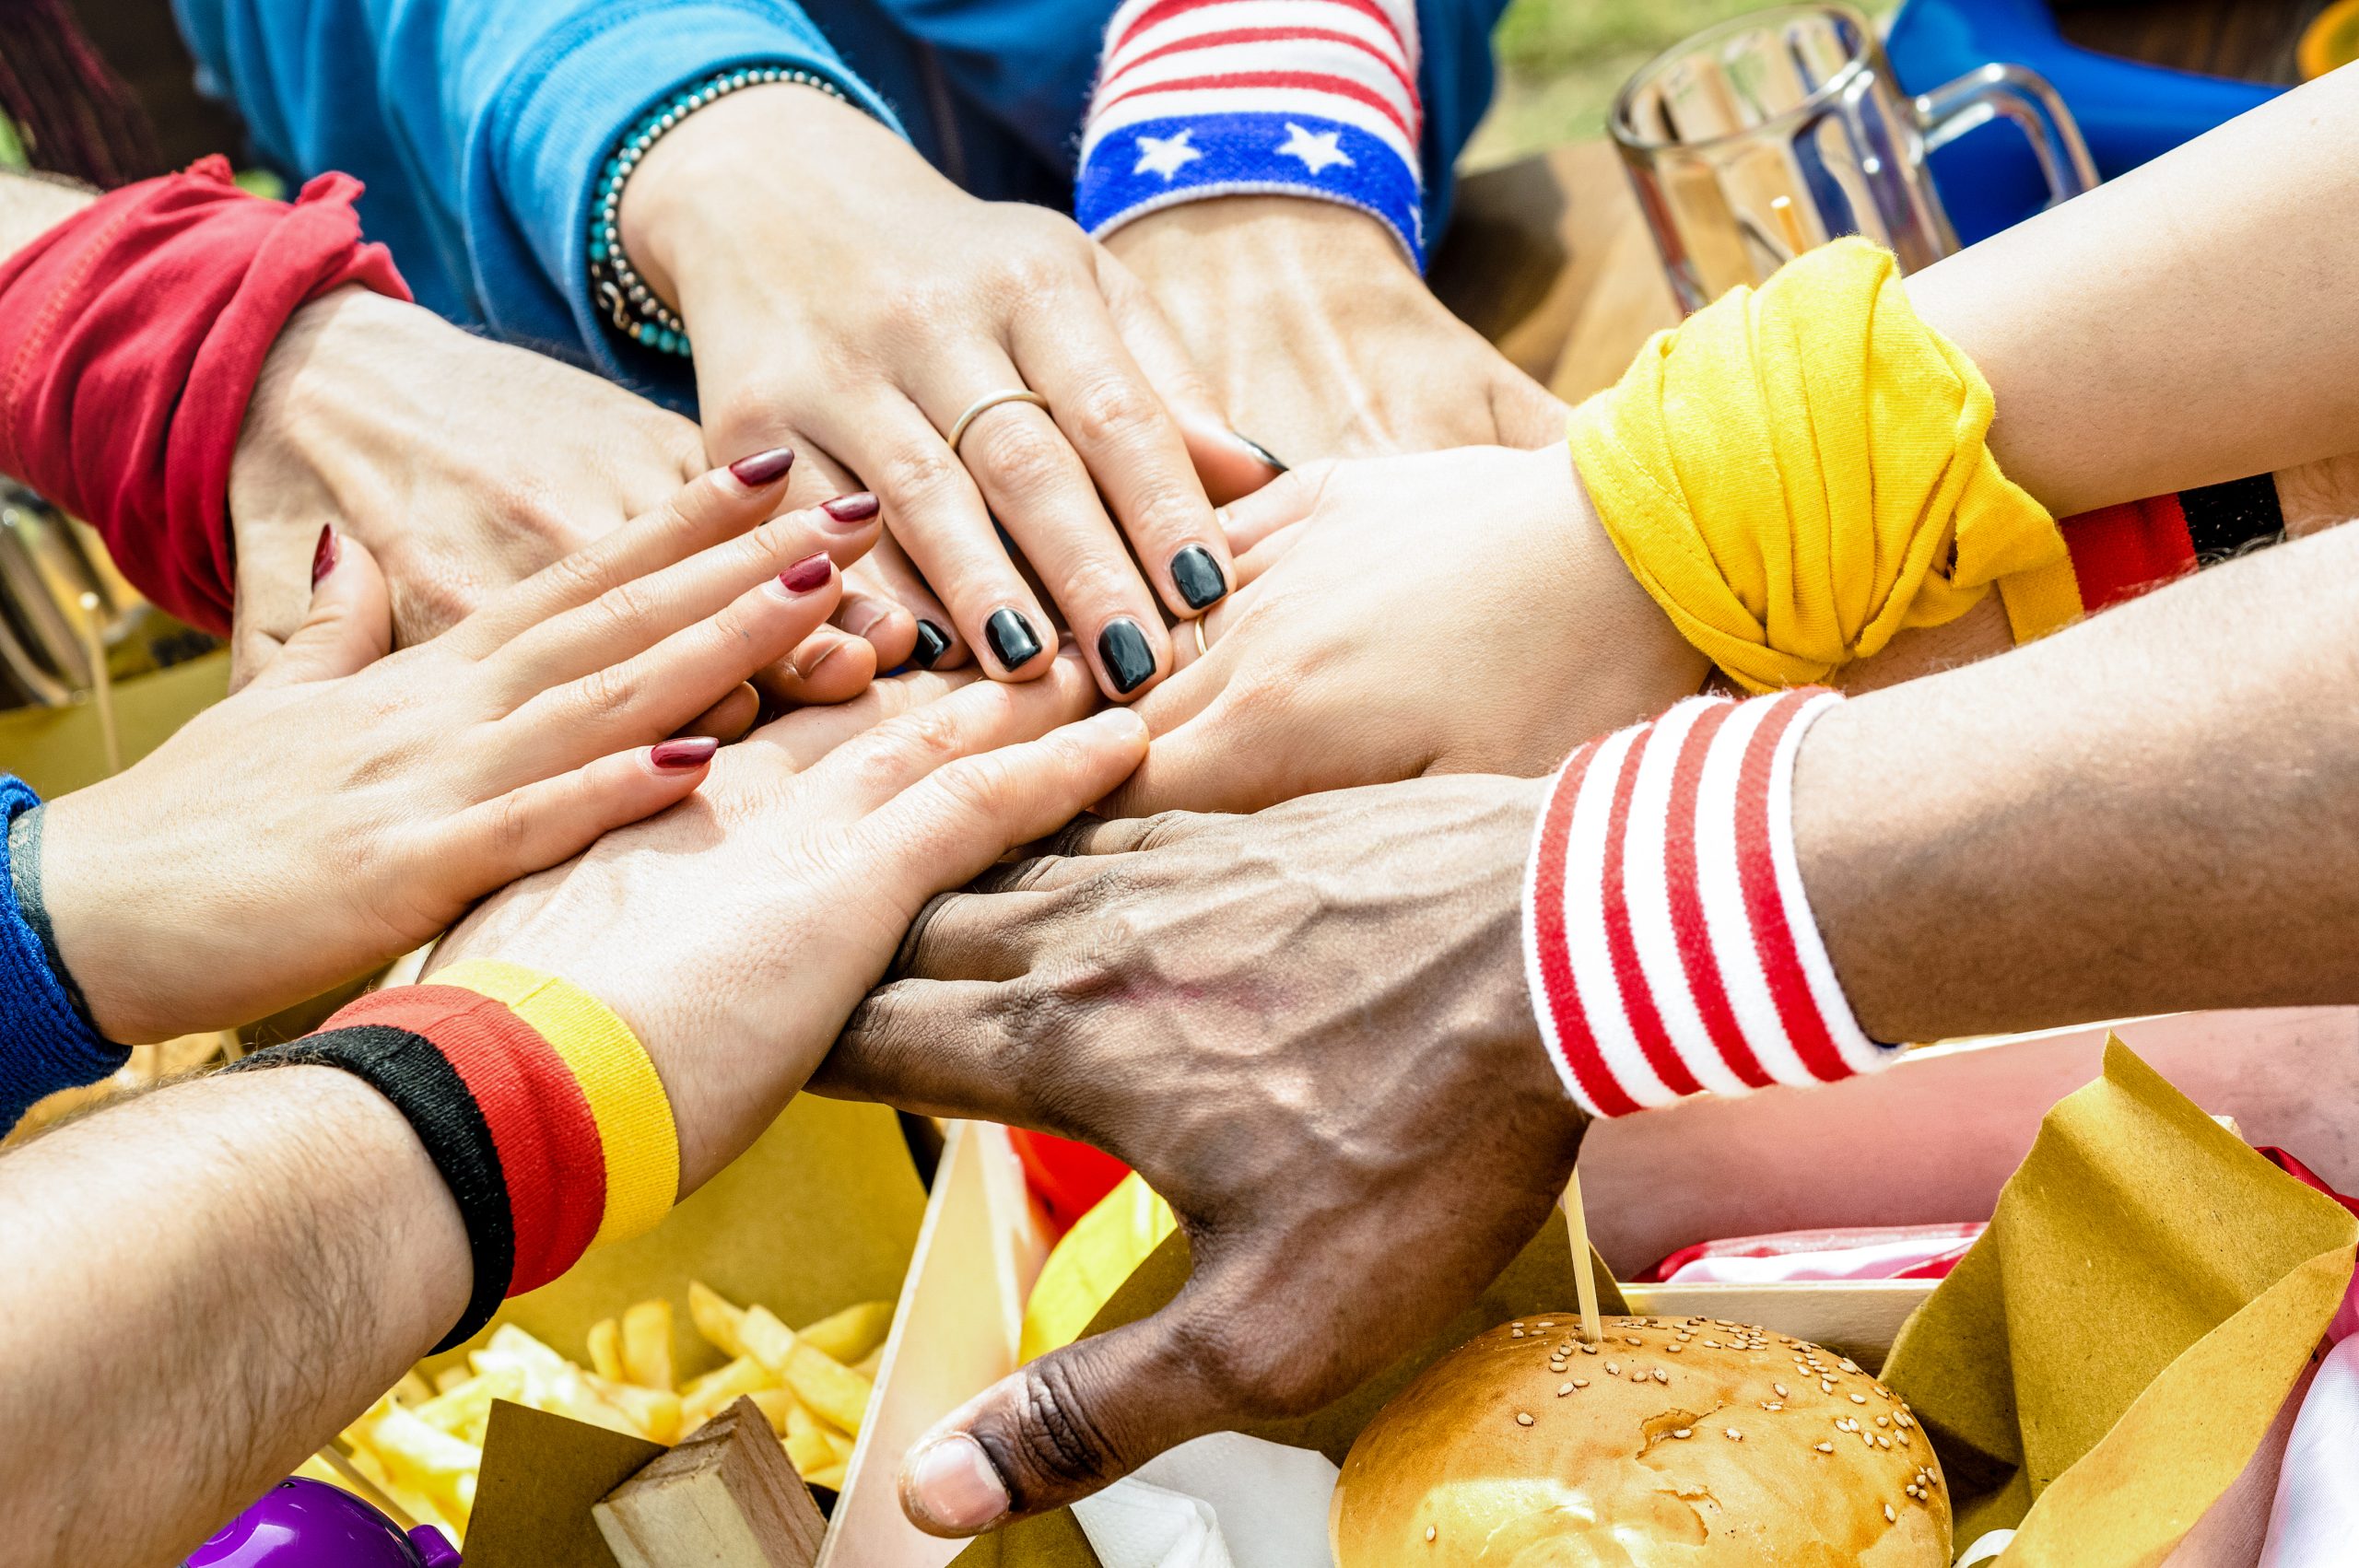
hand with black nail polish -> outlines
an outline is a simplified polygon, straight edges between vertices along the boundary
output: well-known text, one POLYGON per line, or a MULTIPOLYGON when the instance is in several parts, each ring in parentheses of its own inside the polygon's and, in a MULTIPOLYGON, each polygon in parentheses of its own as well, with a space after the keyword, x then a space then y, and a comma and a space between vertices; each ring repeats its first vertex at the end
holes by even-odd
POLYGON ((871 570, 912 619, 888 657, 920 659, 919 620, 938 634, 937 665, 971 655, 992 679, 1037 680, 1050 667, 1060 627, 1069 627, 1106 696, 1138 697, 1175 666, 1167 619, 1194 616, 1223 595, 1232 572, 1213 505, 1264 484, 1273 472, 1211 404, 1145 289, 1068 218, 1029 203, 981 201, 957 189, 899 135, 861 110, 804 86, 753 85, 701 108, 656 142, 625 181, 616 218, 623 245, 651 291, 679 310, 693 339, 699 408, 714 452, 792 444, 821 482, 877 492, 889 532, 871 570))
POLYGON ((1174 810, 1252 811, 1306 793, 1449 771, 1538 775, 1586 738, 1652 714, 1703 684, 1705 663, 1631 576, 1591 510, 1565 447, 1535 451, 1482 448, 1297 468, 1222 514, 1238 556, 1238 584, 1203 614, 1208 653, 1197 658, 1192 635, 1180 640, 1185 666, 1144 696, 1138 708, 1158 737, 1146 763, 1103 809, 1122 815, 1174 810))

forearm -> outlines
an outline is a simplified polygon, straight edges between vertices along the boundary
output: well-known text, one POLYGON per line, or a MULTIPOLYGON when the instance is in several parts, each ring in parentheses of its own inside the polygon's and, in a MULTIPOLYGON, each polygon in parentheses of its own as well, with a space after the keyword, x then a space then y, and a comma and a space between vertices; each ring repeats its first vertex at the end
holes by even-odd
POLYGON ((2359 244, 2359 162, 2343 154, 2359 147, 2359 80, 2339 76, 2304 87, 2144 167, 1910 277, 1907 288, 1919 312, 1976 361, 1998 396, 1989 445, 2005 471, 2060 517, 2129 499, 2289 467, 2346 451, 2359 424, 2359 366, 2347 348, 2359 335, 2359 293, 2346 286, 2359 244))
POLYGON ((0 1381, 0 1451, 10 1455, 8 1486, 0 1489, 0 1563, 176 1562, 231 1514, 321 1445, 437 1340, 462 1311, 470 1278, 467 1238, 448 1190, 403 1116, 358 1078, 328 1069, 290 1068, 176 1086, 60 1129, 0 1160, 0 1309, 10 1374, 0 1381))
POLYGON ((1845 704, 1813 730, 1799 757, 1793 806, 1802 874, 1844 989, 1867 1032, 1881 1039, 1928 1039, 2181 1009, 2359 1001, 2359 978, 2347 934, 2359 919, 2359 737, 2348 720, 2359 700, 2359 663, 2349 655, 2349 627, 2359 608, 2359 531, 2333 530, 2188 580, 2029 649, 1845 704))

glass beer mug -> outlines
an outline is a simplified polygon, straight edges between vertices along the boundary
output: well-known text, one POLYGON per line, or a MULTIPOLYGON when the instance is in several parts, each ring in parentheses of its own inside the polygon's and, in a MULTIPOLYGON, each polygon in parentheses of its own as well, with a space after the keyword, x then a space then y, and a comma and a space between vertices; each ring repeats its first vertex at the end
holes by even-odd
POLYGON ((1930 153, 1999 117, 2016 124, 2029 139, 2055 202, 2095 185, 2095 167, 2068 110, 2049 84, 2023 67, 1993 63, 1915 99, 1899 90, 1872 26, 1860 13, 1840 5, 1800 5, 1752 13, 1696 35, 1649 62, 1622 88, 1610 113, 1611 130, 1683 310, 1694 311, 1735 285, 1758 283, 1792 256, 1840 235, 1863 234, 1894 251, 1904 272, 1918 270, 1959 248, 1926 166, 1930 153))

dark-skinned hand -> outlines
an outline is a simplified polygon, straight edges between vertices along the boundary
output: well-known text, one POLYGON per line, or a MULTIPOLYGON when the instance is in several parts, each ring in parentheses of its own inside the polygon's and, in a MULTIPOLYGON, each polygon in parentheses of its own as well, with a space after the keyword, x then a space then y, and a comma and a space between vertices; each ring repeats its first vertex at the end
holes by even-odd
POLYGON ((1192 1278, 1161 1313, 1040 1358, 960 1409, 911 1450, 901 1478, 905 1508, 922 1528, 959 1536, 1072 1502, 1191 1436, 1320 1408, 1430 1335, 1486 1284, 1534 1234, 1565 1185, 1585 1124, 1546 1060, 1525 990, 1520 895, 1543 783, 1461 774, 1309 796, 1250 815, 1182 814, 1075 825, 1044 856, 997 868, 970 892, 936 898, 912 928, 891 982, 859 1009, 812 1088, 941 1115, 980 1117, 1086 1141, 1130 1162, 1172 1206, 1191 1246, 1192 1278))

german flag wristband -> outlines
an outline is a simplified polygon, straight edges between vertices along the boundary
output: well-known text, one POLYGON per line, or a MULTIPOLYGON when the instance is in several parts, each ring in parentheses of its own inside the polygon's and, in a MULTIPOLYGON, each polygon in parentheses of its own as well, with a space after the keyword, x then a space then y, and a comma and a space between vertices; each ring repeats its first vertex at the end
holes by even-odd
POLYGON ((503 1300, 557 1279, 591 1246, 642 1234, 670 1211, 678 1191, 678 1148, 671 1108, 653 1066, 628 1025, 590 994, 558 977, 509 965, 476 961, 451 966, 423 984, 374 992, 342 1009, 315 1034, 249 1058, 239 1067, 324 1064, 352 1072, 376 1088, 408 1118, 459 1206, 474 1260, 474 1288, 464 1316, 438 1350, 464 1342, 488 1321, 503 1300))
POLYGON ((2041 592, 2009 601, 2014 641, 2029 641, 2203 568, 2227 561, 2284 538, 2284 523, 2273 474, 2267 474, 2128 502, 2067 517, 2060 524, 2069 557, 2043 577, 2041 592))

